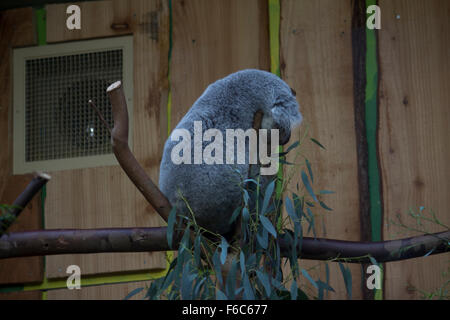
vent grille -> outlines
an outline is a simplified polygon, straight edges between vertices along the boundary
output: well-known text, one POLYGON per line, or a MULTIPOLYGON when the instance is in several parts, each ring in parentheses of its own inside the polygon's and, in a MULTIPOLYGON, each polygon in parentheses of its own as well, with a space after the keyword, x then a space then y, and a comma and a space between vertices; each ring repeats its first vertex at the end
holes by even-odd
POLYGON ((111 50, 105 51, 28 60, 25 67, 26 81, 25 126, 25 157, 27 162, 89 156, 112 153, 109 133, 88 104, 89 99, 93 100, 108 122, 112 125, 111 107, 106 92, 107 86, 118 79, 122 80, 122 50, 111 50))
MULTIPOLYGON (((90 105, 89 100, 93 101, 111 127, 113 127, 111 106, 106 91, 107 87, 116 80, 121 80, 127 102, 129 115, 133 115, 133 36, 127 36, 71 42, 24 48, 13 49, 14 68, 13 77, 14 99, 14 122, 13 129, 14 161, 13 174, 21 174, 36 171, 54 171, 114 165, 118 164, 112 152, 109 132, 90 105)), ((133 117, 129 116, 130 133, 133 127, 133 117)), ((128 142, 132 149, 131 133, 128 142)))

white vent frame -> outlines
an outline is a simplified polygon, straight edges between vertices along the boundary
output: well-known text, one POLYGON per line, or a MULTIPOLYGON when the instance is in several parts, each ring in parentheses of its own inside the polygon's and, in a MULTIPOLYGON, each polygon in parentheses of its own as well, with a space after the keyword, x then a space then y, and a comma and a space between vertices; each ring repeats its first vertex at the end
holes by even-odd
POLYGON ((77 157, 39 161, 26 161, 25 141, 26 133, 26 119, 25 121, 26 107, 25 103, 26 97, 25 87, 26 75, 26 61, 32 59, 63 56, 112 50, 122 49, 122 83, 127 102, 129 117, 129 142, 130 148, 132 148, 133 116, 133 35, 126 36, 70 42, 31 47, 19 48, 13 50, 13 174, 21 174, 39 171, 52 172, 50 171, 70 170, 103 166, 119 165, 113 153, 109 154, 77 157))

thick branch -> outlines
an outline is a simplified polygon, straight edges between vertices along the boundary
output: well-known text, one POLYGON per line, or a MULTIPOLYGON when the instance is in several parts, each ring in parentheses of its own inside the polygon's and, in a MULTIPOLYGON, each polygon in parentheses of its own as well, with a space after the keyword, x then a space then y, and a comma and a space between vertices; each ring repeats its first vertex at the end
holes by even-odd
POLYGON ((122 82, 118 81, 109 86, 107 90, 111 103, 114 122, 114 127, 112 130, 112 141, 113 151, 119 163, 130 179, 147 200, 164 220, 167 222, 171 209, 171 205, 165 196, 151 180, 136 159, 129 148, 128 141, 128 114, 126 101, 121 83, 122 82))
POLYGON ((7 231, 10 226, 18 217, 22 211, 28 204, 32 199, 51 178, 50 176, 44 173, 36 173, 36 175, 30 182, 23 192, 18 196, 12 205, 12 207, 9 212, 13 217, 3 222, 0 226, 0 235, 7 231))
MULTIPOLYGON (((55 230, 20 232, 5 234, 0 239, 0 259, 5 258, 44 255, 114 252, 140 252, 163 251, 171 250, 168 246, 166 236, 166 226, 157 228, 123 228, 76 230, 55 230)), ((352 258, 347 262, 360 263, 370 262, 366 255, 372 256, 379 262, 385 262, 401 260, 441 253, 449 251, 450 231, 439 233, 383 242, 359 242, 325 239, 303 238, 301 247, 298 251, 302 259, 327 260, 338 258, 334 261, 341 261, 352 258)), ((285 236, 281 235, 279 239, 282 256, 288 256, 291 252, 290 245, 285 236)), ((177 250, 178 243, 174 238, 174 246, 172 250, 177 250)))

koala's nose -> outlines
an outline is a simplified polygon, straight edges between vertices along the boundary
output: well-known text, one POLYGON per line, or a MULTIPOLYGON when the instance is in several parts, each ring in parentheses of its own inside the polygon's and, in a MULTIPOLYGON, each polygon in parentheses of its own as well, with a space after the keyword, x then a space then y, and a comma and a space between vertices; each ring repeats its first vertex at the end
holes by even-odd
POLYGON ((296 96, 296 91, 292 88, 290 88, 291 90, 292 95, 295 96, 296 96))

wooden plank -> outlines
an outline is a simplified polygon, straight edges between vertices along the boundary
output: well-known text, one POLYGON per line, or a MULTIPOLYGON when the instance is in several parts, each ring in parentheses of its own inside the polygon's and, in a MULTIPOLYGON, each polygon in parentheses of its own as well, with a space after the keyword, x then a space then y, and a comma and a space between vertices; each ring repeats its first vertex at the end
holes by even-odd
POLYGON ((48 291, 47 296, 47 300, 123 300, 132 290, 143 287, 144 289, 132 297, 130 300, 140 300, 144 298, 149 286, 150 281, 145 281, 143 282, 136 282, 116 284, 103 285, 86 287, 82 287, 78 290, 61 289, 48 291))
MULTIPOLYGON (((25 188, 32 179, 31 175, 12 176, 12 77, 11 72, 12 48, 22 46, 35 44, 32 8, 25 8, 0 12, 0 127, 0 204, 12 204, 15 199, 25 188)), ((41 281, 43 276, 43 257, 37 257, 0 260, 0 284, 10 284, 41 281)), ((16 231, 35 230, 41 228, 41 211, 39 198, 35 197, 8 231, 16 231)))
POLYGON ((194 102, 202 93, 210 83, 238 70, 250 68, 269 70, 270 66, 267 7, 267 0, 261 0, 241 1, 237 0, 227 1, 216 0, 212 1, 207 0, 193 1, 175 0, 173 4, 173 47, 170 74, 172 93, 172 102, 171 127, 174 128, 194 102))
MULTIPOLYGON (((359 207, 356 146, 354 120, 353 79, 351 31, 352 11, 351 2, 324 0, 317 1, 283 0, 281 4, 281 24, 280 28, 281 46, 281 73, 284 80, 296 91, 304 121, 301 126, 291 135, 291 142, 299 140, 309 126, 309 135, 319 141, 326 147, 326 152, 310 142, 305 142, 300 151, 310 160, 314 173, 314 190, 333 190, 337 194, 324 197, 325 202, 335 211, 329 212, 312 208, 314 213, 321 213, 316 219, 317 236, 356 241, 360 239, 359 207)), ((330 284, 337 291, 326 297, 332 299, 346 299, 346 291, 342 276, 337 264, 330 263, 330 284)), ((302 156, 298 162, 303 166, 285 166, 285 177, 292 176, 287 195, 297 191, 296 185, 302 186, 300 169, 307 170, 302 156)), ((361 298, 360 281, 360 266, 350 266, 353 278, 353 299, 361 298)), ((307 269, 317 266, 309 272, 324 280, 324 263, 301 261, 301 266, 307 269)), ((294 161, 295 151, 288 156, 288 161, 294 161)))
POLYGON ((24 9, 20 9, 4 11, 0 11, 0 78, 0 144, 1 148, 0 157, 0 195, 3 191, 7 181, 7 177, 12 174, 12 82, 11 78, 12 66, 12 48, 17 47, 31 45, 35 44, 34 31, 32 22, 33 20, 33 11, 30 7, 24 9))
MULTIPOLYGON (((82 14, 82 31, 76 36, 65 31, 53 33, 53 29, 64 29, 61 25, 61 17, 66 15, 65 11, 66 5, 47 5, 47 19, 48 41, 54 42, 112 36, 125 33, 133 33, 134 58, 133 150, 137 159, 143 166, 154 181, 158 181, 159 164, 167 130, 166 124, 168 51, 169 47, 169 11, 167 2, 158 0, 150 1, 139 0, 133 1, 118 1, 80 3, 82 14), (114 26, 127 26, 126 30, 115 31, 114 26)), ((52 173, 53 180, 48 185, 46 205, 46 228, 86 228, 109 227, 158 226, 163 222, 118 166, 105 167, 57 172, 52 173)), ((75 264, 79 265, 83 274, 165 268, 165 253, 128 253, 126 254, 104 254, 52 256, 47 258, 47 277, 66 277, 65 271, 68 265, 75 264)))
POLYGON ((40 291, 20 291, 18 292, 10 292, 8 293, 0 292, 0 300, 41 300, 42 298, 42 292, 40 291))
MULTIPOLYGON (((448 145, 450 114, 449 106, 450 98, 448 79, 450 72, 450 23, 448 17, 450 10, 450 2, 444 0, 422 1, 417 0, 407 1, 380 1, 382 16, 382 28, 379 32, 380 79, 379 104, 380 111, 379 134, 379 146, 382 177, 385 223, 383 233, 386 240, 414 234, 410 232, 395 235, 403 229, 393 225, 390 221, 397 221, 397 215, 406 225, 415 226, 413 219, 409 218, 406 214, 410 207, 417 211, 420 206, 433 210, 441 221, 449 226, 450 220, 449 208, 450 204, 450 170, 448 164, 450 153, 448 145)), ((413 299, 420 298, 421 294, 412 288, 429 292, 436 290, 446 281, 441 272, 448 271, 448 254, 386 264, 385 295, 386 299, 413 299)), ((441 231, 436 225, 426 223, 425 227, 428 232, 441 231)))

